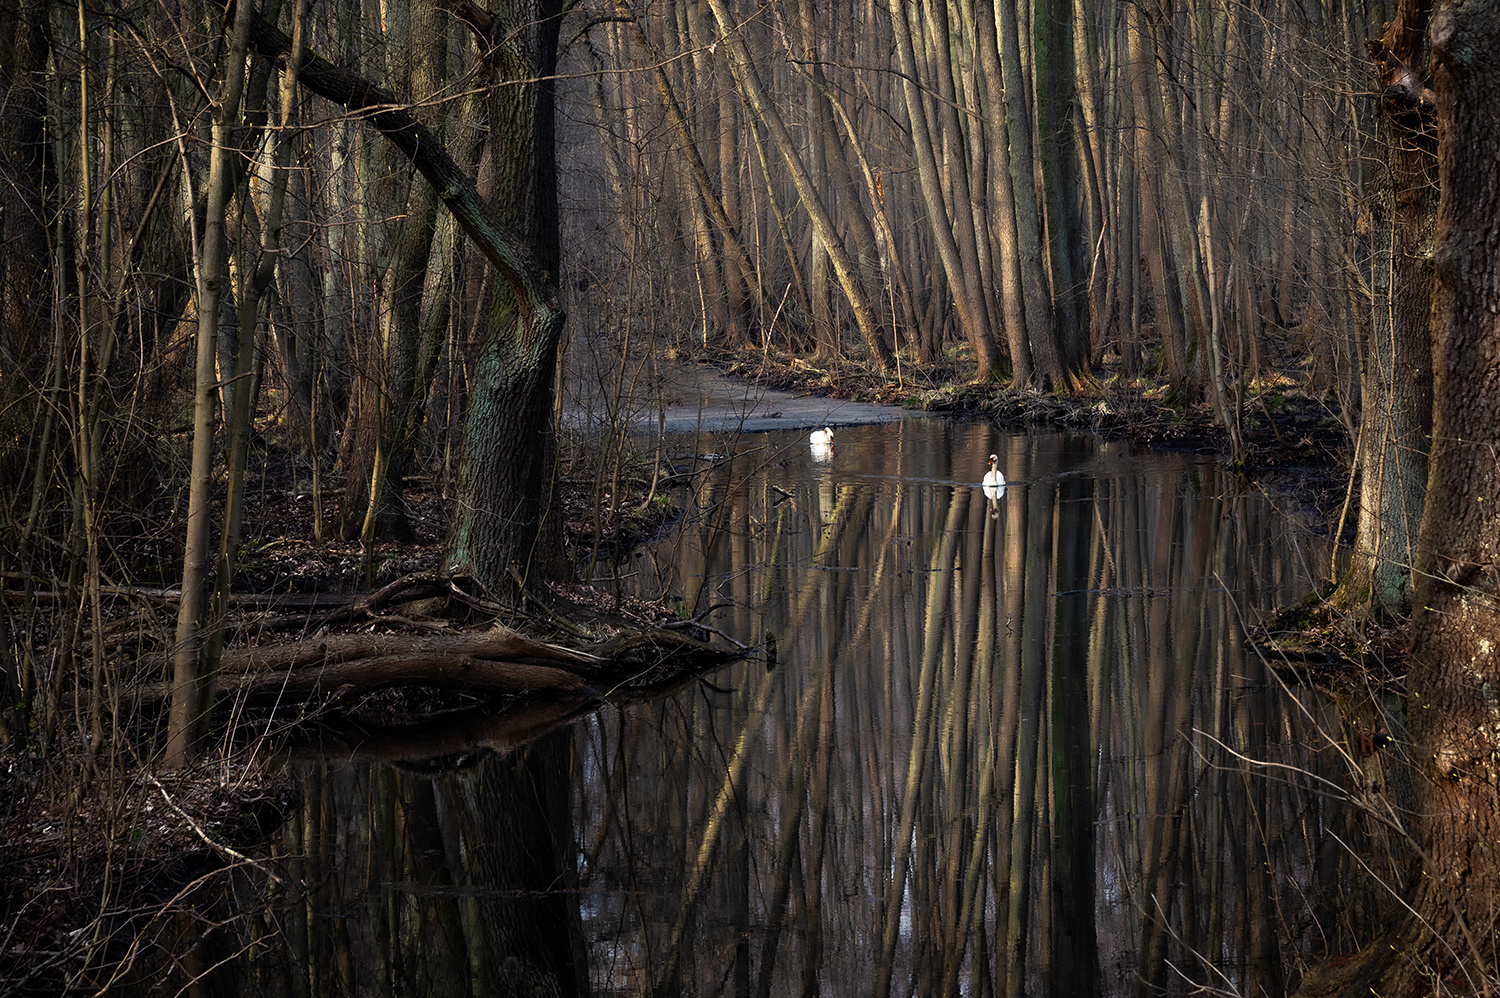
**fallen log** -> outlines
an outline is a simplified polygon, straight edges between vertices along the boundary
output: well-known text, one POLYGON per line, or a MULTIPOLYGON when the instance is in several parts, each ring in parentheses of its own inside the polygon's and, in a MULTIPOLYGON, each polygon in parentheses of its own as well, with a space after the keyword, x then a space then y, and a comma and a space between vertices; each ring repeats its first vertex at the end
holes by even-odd
MULTIPOLYGON (((264 670, 221 675, 217 690, 221 698, 233 698, 253 707, 272 707, 294 704, 323 705, 327 700, 405 684, 457 688, 490 694, 597 697, 589 683, 574 672, 550 666, 493 660, 445 651, 410 651, 302 668, 264 670)), ((157 682, 138 687, 139 703, 147 705, 164 701, 171 696, 171 683, 157 682)))
POLYGON ((510 628, 497 626, 485 632, 426 635, 353 633, 225 650, 220 670, 226 679, 230 675, 334 665, 364 659, 382 659, 393 655, 416 654, 503 661, 525 664, 560 666, 574 672, 586 673, 597 669, 603 660, 597 656, 532 639, 510 628))
MULTIPOLYGON (((493 695, 598 699, 608 695, 666 688, 743 656, 743 648, 724 649, 664 628, 619 635, 591 653, 538 641, 500 624, 484 632, 449 634, 343 634, 227 650, 222 659, 217 695, 254 707, 327 706, 344 697, 402 685, 427 685, 493 695)), ((171 698, 171 682, 157 681, 136 686, 130 693, 139 706, 152 706, 171 698)))

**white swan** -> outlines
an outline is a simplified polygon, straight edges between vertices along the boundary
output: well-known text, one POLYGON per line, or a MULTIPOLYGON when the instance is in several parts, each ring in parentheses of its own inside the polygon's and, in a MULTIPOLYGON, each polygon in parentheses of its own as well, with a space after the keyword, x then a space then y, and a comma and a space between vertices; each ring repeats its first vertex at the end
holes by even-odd
POLYGON ((997 490, 1003 488, 1006 483, 1003 475, 998 468, 998 456, 993 454, 988 457, 989 469, 983 478, 982 484, 988 496, 991 490, 997 490))
POLYGON ((998 519, 999 511, 998 501, 1005 491, 1005 478, 998 468, 998 456, 993 454, 988 457, 989 469, 982 479, 982 490, 987 502, 987 510, 991 519, 998 519))
POLYGON ((833 442, 833 431, 829 426, 812 431, 809 439, 811 444, 815 446, 830 446, 833 442))

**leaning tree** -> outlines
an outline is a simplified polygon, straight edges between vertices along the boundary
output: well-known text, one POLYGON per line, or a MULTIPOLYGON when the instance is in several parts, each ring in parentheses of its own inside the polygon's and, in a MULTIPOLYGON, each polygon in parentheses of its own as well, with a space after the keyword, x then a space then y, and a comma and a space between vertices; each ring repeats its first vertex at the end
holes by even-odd
MULTIPOLYGON (((561 4, 555 0, 515 0, 500 15, 457 1, 450 8, 478 37, 489 134, 477 181, 461 168, 436 135, 410 109, 410 102, 357 74, 304 49, 296 54, 293 42, 257 12, 239 6, 230 63, 238 49, 272 61, 302 87, 355 113, 385 136, 427 181, 494 269, 473 347, 469 406, 443 568, 447 575, 468 577, 492 595, 562 571, 559 518, 552 500, 556 462, 552 407, 556 356, 564 319, 557 286, 559 250, 552 92, 561 4)), ((168 759, 179 766, 192 757, 215 696, 218 670, 214 621, 205 621, 202 600, 207 560, 205 527, 200 545, 189 544, 175 663, 168 759)), ((200 423, 195 439, 195 468, 207 482, 208 420, 212 346, 200 349, 200 423)), ((205 490, 191 504, 199 521, 207 522, 209 507, 205 490)), ((211 329, 218 310, 201 309, 211 329)), ((220 118, 236 113, 232 102, 225 101, 220 118)), ((215 142, 216 156, 228 147, 227 137, 215 142)), ((233 564, 219 568, 224 585, 233 564)))

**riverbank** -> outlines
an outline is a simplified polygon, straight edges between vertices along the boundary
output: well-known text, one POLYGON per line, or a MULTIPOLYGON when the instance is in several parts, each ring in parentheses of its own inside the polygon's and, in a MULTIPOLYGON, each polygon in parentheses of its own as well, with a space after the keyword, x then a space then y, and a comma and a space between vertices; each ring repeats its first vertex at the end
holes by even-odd
MULTIPOLYGON (((894 379, 852 361, 821 369, 802 358, 753 351, 700 350, 677 356, 680 364, 700 366, 731 384, 778 392, 782 397, 799 399, 806 411, 835 413, 855 406, 890 411, 918 411, 964 419, 980 419, 1017 430, 1046 427, 1096 432, 1141 446, 1216 455, 1233 463, 1229 438, 1207 403, 1191 404, 1171 394, 1165 384, 1148 378, 1128 378, 1106 371, 1097 372, 1097 387, 1071 395, 1015 388, 999 383, 963 382, 956 366, 900 371, 894 379)), ((1278 374, 1248 388, 1242 414, 1243 456, 1234 469, 1249 484, 1260 485, 1321 532, 1337 533, 1341 520, 1352 525, 1354 509, 1345 510, 1352 445, 1333 399, 1310 391, 1297 374, 1278 374)))

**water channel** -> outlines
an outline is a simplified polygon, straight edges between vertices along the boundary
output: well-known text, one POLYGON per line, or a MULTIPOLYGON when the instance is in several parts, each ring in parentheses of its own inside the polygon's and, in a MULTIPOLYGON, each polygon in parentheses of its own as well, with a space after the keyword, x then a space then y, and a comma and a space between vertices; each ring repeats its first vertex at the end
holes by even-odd
POLYGON ((337 995, 678 994, 687 995, 1129 994, 1196 991, 1280 994, 1299 960, 1342 930, 1330 837, 1343 827, 1333 798, 1316 792, 1319 773, 1336 782, 1338 722, 1311 692, 1286 688, 1247 646, 1243 627, 1269 607, 1299 598, 1328 567, 1327 547, 1209 459, 1062 433, 1006 434, 987 425, 915 417, 883 425, 838 427, 831 453, 810 448, 805 429, 672 439, 678 465, 697 469, 679 528, 605 573, 601 585, 668 602, 761 650, 748 660, 652 702, 615 699, 532 740, 517 738, 423 761, 359 755, 296 761, 303 797, 281 843, 294 875, 312 891, 264 922, 265 945, 235 975, 242 993, 337 995), (992 452, 1009 482, 997 495, 978 487, 992 452))

